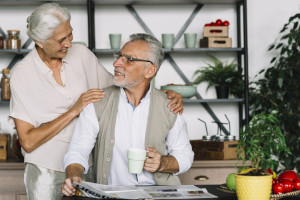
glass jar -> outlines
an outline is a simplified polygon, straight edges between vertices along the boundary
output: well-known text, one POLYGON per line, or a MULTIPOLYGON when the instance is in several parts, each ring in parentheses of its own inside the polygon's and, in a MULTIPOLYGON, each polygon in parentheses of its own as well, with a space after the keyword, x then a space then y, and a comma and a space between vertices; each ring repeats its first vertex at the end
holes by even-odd
POLYGON ((4 47, 4 38, 2 34, 0 32, 0 49, 3 49, 4 47))
POLYGON ((10 84, 10 69, 6 68, 7 69, 3 69, 3 75, 1 79, 1 100, 10 100, 11 95, 10 84))
POLYGON ((6 48, 9 49, 20 49, 21 47, 21 41, 19 37, 20 31, 18 30, 8 30, 8 35, 6 43, 6 48))

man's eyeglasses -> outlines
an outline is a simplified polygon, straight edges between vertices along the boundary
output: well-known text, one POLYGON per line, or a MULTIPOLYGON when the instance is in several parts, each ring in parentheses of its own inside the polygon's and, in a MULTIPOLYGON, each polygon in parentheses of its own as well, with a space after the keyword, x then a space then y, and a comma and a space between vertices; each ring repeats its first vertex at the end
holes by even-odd
POLYGON ((119 59, 120 58, 121 58, 123 62, 129 64, 127 63, 137 61, 146 62, 151 62, 149 63, 153 64, 153 62, 149 60, 140 59, 138 58, 134 58, 128 55, 122 54, 119 52, 120 53, 115 53, 114 56, 115 60, 119 59))

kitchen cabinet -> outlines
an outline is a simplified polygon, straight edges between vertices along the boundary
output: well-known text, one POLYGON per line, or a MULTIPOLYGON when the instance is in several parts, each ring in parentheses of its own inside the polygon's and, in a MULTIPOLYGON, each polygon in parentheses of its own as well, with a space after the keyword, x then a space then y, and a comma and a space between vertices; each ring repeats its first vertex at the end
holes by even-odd
MULTIPOLYGON (((179 176, 180 180, 183 185, 205 185, 222 184, 226 183, 226 179, 229 173, 236 173, 239 167, 243 166, 241 162, 239 162, 236 160, 204 160, 202 161, 194 161, 191 168, 185 173, 180 175, 179 176)), ((248 161, 245 165, 249 164, 248 161)))
POLYGON ((0 161, 0 199, 3 200, 27 200, 26 192, 24 184, 24 163, 20 161, 9 160, 7 161, 0 161))

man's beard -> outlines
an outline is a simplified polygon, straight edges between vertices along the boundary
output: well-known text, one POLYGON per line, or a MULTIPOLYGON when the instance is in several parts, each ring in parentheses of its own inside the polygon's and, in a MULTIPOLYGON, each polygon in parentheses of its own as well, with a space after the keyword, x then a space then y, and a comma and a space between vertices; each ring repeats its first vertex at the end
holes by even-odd
POLYGON ((126 80, 126 78, 122 81, 120 82, 116 80, 119 78, 115 77, 114 78, 113 85, 123 88, 128 88, 133 87, 139 84, 142 80, 141 76, 138 80, 132 81, 130 81, 126 80))

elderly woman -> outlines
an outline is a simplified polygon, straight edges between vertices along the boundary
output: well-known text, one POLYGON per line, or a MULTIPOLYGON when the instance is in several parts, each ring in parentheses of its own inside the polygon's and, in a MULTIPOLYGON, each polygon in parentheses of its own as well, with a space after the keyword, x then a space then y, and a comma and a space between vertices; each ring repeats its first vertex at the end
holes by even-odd
MULTIPOLYGON (((52 200, 61 198, 60 187, 65 178, 62 163, 63 157, 67 150, 77 118, 86 105, 100 100, 105 96, 104 92, 100 89, 93 88, 103 88, 111 85, 113 78, 98 61, 94 54, 85 47, 81 45, 72 45, 73 36, 70 21, 71 17, 69 11, 55 3, 48 3, 42 5, 35 10, 27 20, 27 35, 34 40, 35 46, 29 54, 13 68, 11 75, 11 83, 12 97, 10 107, 10 115, 14 120, 26 162, 24 178, 27 194, 29 200, 52 200)), ((168 92, 169 98, 173 100, 169 103, 172 112, 183 112, 181 96, 171 91, 168 92)))

